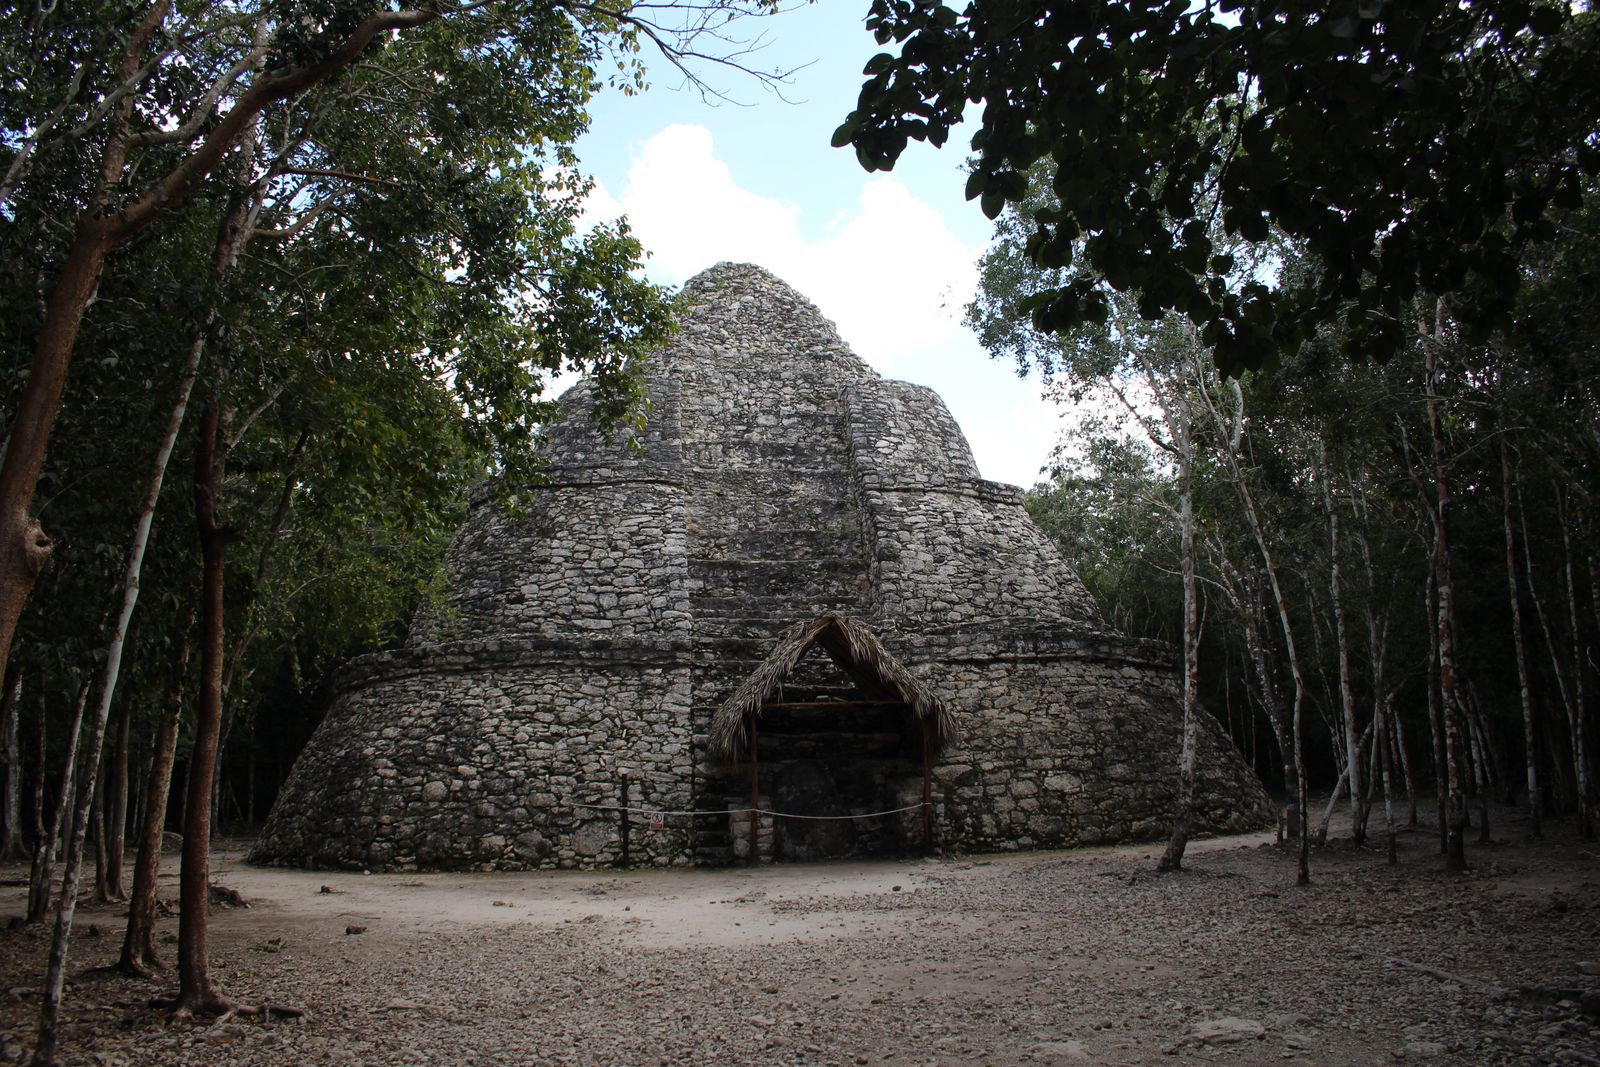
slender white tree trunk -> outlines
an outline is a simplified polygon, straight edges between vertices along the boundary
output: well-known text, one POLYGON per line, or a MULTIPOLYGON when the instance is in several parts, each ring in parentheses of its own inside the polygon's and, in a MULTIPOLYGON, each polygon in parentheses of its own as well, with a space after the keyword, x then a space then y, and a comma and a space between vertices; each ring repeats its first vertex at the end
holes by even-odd
POLYGON ((1193 446, 1186 421, 1179 429, 1179 497, 1183 592, 1183 722, 1177 807, 1168 844, 1157 868, 1162 871, 1181 871, 1194 804, 1198 745, 1198 655, 1199 645, 1198 600, 1195 573, 1194 521, 1191 490, 1193 446))
POLYGON ((1529 835, 1537 839, 1542 836, 1535 716, 1525 645, 1521 612, 1511 500, 1511 470, 1504 438, 1500 444, 1500 463, 1502 483, 1502 515, 1506 555, 1508 594, 1522 718, 1529 817, 1529 835))
POLYGON ((1587 732, 1584 684, 1585 665, 1587 649, 1579 623, 1579 610, 1574 579, 1573 556, 1568 516, 1563 506, 1560 518, 1564 556, 1564 572, 1572 647, 1574 699, 1571 703, 1572 715, 1571 725, 1578 809, 1578 828, 1580 836, 1587 839, 1594 836, 1585 737, 1587 732))
POLYGON ((1340 690, 1340 704, 1346 753, 1346 769, 1352 816, 1352 835, 1358 848, 1364 841, 1364 825, 1362 815, 1361 755, 1350 664, 1349 649, 1342 603, 1340 552, 1341 548, 1338 512, 1334 505, 1325 446, 1319 440, 1320 480, 1329 529, 1330 561, 1329 584, 1334 622, 1340 690))
POLYGON ((1434 335, 1424 339, 1426 407, 1431 439, 1436 500, 1433 513, 1435 538, 1434 564, 1436 573, 1439 688, 1444 740, 1448 812, 1446 822, 1446 864, 1451 870, 1465 870, 1464 832, 1466 823, 1464 747, 1460 732, 1454 639, 1454 592, 1448 533, 1450 490, 1445 467, 1446 446, 1439 407, 1437 347, 1442 340, 1444 310, 1442 299, 1435 314, 1434 335))
MULTIPOLYGON (((89 692, 87 687, 75 681, 76 688, 60 791, 48 826, 36 842, 30 880, 27 919, 31 922, 43 920, 49 909, 50 887, 54 879, 56 851, 68 813, 74 789, 82 722, 89 692)), ((45 704, 41 698, 41 738, 45 704)), ((44 770, 41 759, 40 774, 44 770)))
MULTIPOLYGON (((1217 450, 1240 500, 1260 555, 1283 636, 1294 688, 1291 715, 1291 740, 1297 789, 1297 818, 1299 830, 1299 846, 1297 856, 1297 885, 1310 884, 1309 853, 1309 801, 1303 742, 1303 713, 1306 691, 1306 681, 1297 651, 1294 629, 1265 528, 1251 490, 1240 466, 1235 449, 1225 445, 1217 450)), ((1220 430, 1227 423, 1208 390, 1201 390, 1201 394, 1220 430)), ((1236 409, 1234 425, 1242 424, 1243 397, 1236 383, 1231 384, 1236 409)))
POLYGON ((58 1035, 57 1030, 68 949, 91 807, 112 699, 115 694, 128 627, 138 600, 142 567, 167 466, 184 419, 204 344, 203 334, 192 345, 162 439, 153 463, 125 565, 122 602, 108 647, 90 737, 82 799, 67 854, 65 878, 45 978, 34 1063, 53 1063, 58 1035))

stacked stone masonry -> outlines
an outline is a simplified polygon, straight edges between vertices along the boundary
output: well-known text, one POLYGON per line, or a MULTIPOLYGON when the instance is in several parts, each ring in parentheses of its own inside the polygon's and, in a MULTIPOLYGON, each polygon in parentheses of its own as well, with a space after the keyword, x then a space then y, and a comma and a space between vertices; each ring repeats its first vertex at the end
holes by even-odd
MULTIPOLYGON (((1057 847, 1159 836, 1173 813, 1181 719, 1171 649, 1109 632, 1074 572, 1027 516, 1019 489, 981 480, 960 430, 931 390, 881 378, 851 352, 811 303, 757 266, 720 264, 688 283, 681 334, 643 370, 650 417, 639 441, 607 438, 592 419, 587 385, 569 390, 548 440, 548 478, 521 493, 514 513, 483 492, 449 553, 450 595, 419 613, 406 648, 358 659, 341 673, 335 702, 286 782, 253 855, 257 862, 389 870, 571 868, 621 863, 626 818, 629 862, 667 866, 748 859, 751 767, 711 759, 706 738, 714 712, 760 663, 786 625, 832 611, 859 617, 955 713, 963 735, 931 764, 934 845, 954 852, 1057 847)), ((758 808, 827 819, 757 818, 759 859, 915 852, 923 848, 922 757, 914 730, 815 649, 785 682, 790 711, 764 714, 758 725, 758 808)), ((1198 827, 1235 831, 1270 823, 1268 798, 1230 743, 1204 716, 1198 827)))

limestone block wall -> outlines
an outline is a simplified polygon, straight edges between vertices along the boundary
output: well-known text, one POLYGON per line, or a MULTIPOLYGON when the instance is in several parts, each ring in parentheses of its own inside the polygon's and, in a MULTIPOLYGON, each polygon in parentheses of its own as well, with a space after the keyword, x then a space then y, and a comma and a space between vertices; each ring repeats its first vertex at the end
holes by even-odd
POLYGON ((447 562, 452 581, 452 596, 444 608, 420 616, 409 638, 413 648, 443 640, 522 633, 641 635, 686 632, 690 623, 684 487, 666 470, 636 467, 627 478, 616 476, 604 481, 569 481, 558 471, 547 484, 524 494, 525 515, 508 514, 491 500, 479 505, 452 547, 447 562))
MULTIPOLYGON (((785 626, 833 610, 862 618, 952 706, 965 738, 938 760, 934 791, 941 847, 960 851, 1072 845, 1160 835, 1170 820, 1181 721, 1172 651, 1107 633, 1081 582, 1024 510, 1020 490, 981 480, 961 431, 932 390, 882 379, 853 354, 812 304, 758 267, 722 264, 685 286, 682 333, 643 369, 650 421, 638 439, 605 434, 592 417, 589 385, 569 390, 547 438, 545 480, 520 491, 512 512, 483 491, 449 554, 449 593, 417 617, 406 649, 358 661, 342 675, 335 703, 287 781, 254 855, 263 862, 388 869, 598 867, 619 861, 621 815, 591 805, 617 805, 627 770, 635 808, 718 813, 749 796, 748 769, 716 764, 705 753, 713 712, 759 664, 785 626)), ((826 727, 826 711, 762 742, 771 801, 898 807, 921 794, 921 753, 903 754, 888 730, 826 727)), ((1241 829, 1270 821, 1265 795, 1231 746, 1212 731, 1202 752, 1200 829, 1241 829)), ((635 823, 629 849, 634 863, 729 862, 736 854, 735 815, 635 823)), ((808 660, 789 679, 801 702, 849 700, 853 681, 808 660)), ((840 849, 920 838, 920 814, 855 834, 840 849)), ((770 826, 767 847, 826 853, 829 837, 770 826)))
POLYGON ((845 391, 854 469, 869 537, 877 617, 889 625, 912 629, 958 626, 988 619, 1068 620, 1098 629, 1099 617, 1092 599, 1049 539, 1028 518, 1019 489, 979 479, 965 439, 939 397, 922 386, 873 379, 854 383, 845 391))
MULTIPOLYGON (((896 653, 947 696, 963 727, 961 743, 942 755, 934 770, 935 791, 942 804, 942 842, 956 852, 1075 846, 1158 837, 1169 831, 1175 802, 1182 719, 1170 649, 1153 642, 1056 628, 976 635, 909 637, 896 642, 896 653)), ((1203 714, 1194 832, 1240 832, 1272 823, 1272 804, 1256 778, 1208 714, 1203 714)))
POLYGON ((744 353, 736 348, 728 357, 746 373, 725 373, 723 368, 679 367, 680 402, 676 412, 687 481, 694 486, 685 506, 691 607, 700 637, 770 637, 773 618, 834 610, 863 611, 868 601, 869 584, 860 507, 848 473, 850 456, 846 425, 840 409, 840 363, 829 353, 818 359, 782 359, 766 352, 744 353))
MULTIPOLYGON (((692 805, 693 757, 686 644, 512 640, 473 642, 366 657, 347 668, 332 709, 297 763, 252 856, 252 861, 321 867, 397 870, 570 868, 612 865, 620 859, 620 814, 582 805, 617 805, 626 771, 634 806, 683 811, 692 805)), ((681 821, 660 831, 630 835, 630 856, 635 864, 685 864, 691 861, 691 829, 681 821)))
POLYGON ((790 364, 832 363, 849 377, 871 376, 875 373, 846 346, 834 325, 805 297, 755 265, 724 263, 690 280, 682 294, 682 333, 655 363, 664 373, 674 374, 682 363, 701 366, 710 359, 738 373, 755 368, 754 361, 762 359, 790 364))

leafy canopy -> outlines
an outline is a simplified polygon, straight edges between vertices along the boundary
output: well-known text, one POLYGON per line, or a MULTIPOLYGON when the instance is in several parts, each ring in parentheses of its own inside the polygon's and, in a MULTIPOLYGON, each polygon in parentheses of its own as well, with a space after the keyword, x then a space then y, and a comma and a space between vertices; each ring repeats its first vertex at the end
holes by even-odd
POLYGON ((1526 243, 1549 236, 1548 209, 1577 203, 1582 174, 1600 167, 1600 80, 1592 76, 1600 28, 1594 14, 1543 0, 1272 2, 1229 0, 974 0, 962 12, 932 0, 873 0, 867 24, 880 44, 898 46, 869 60, 857 107, 835 133, 835 146, 852 145, 867 170, 890 170, 911 139, 942 145, 971 102, 984 104, 967 191, 991 218, 1028 195, 1027 171, 1037 162, 1048 168, 1058 204, 1035 214, 1026 254, 1040 268, 1069 267, 1077 242, 1087 270, 1032 298, 1027 309, 1042 332, 1105 320, 1108 305, 1089 273, 1138 296, 1140 311, 1153 319, 1175 309, 1196 324, 1225 372, 1257 367, 1325 321, 1343 317, 1354 349, 1382 359, 1400 347, 1403 303, 1420 291, 1471 293, 1469 313, 1489 322, 1505 312, 1517 284, 1517 252, 1526 243), (1243 273, 1213 243, 1215 222, 1228 237, 1263 243, 1275 229, 1308 252, 1316 268, 1286 282, 1263 272, 1243 273))

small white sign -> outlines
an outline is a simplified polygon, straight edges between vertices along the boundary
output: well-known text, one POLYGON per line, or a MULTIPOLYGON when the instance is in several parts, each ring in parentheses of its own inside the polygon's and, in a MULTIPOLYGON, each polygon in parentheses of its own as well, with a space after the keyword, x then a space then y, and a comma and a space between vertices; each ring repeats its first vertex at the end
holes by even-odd
POLYGON ((664 828, 664 814, 658 811, 650 814, 650 829, 655 830, 660 830, 664 828))

